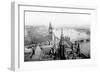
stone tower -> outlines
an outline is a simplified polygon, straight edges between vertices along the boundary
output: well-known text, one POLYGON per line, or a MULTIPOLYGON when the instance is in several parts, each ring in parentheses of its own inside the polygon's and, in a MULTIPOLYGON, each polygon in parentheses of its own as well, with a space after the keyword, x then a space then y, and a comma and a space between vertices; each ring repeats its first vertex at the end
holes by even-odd
POLYGON ((59 44, 59 49, 58 53, 59 55, 59 59, 63 60, 67 58, 65 58, 64 50, 65 52, 64 42, 63 29, 61 31, 61 36, 59 44))
POLYGON ((49 23, 49 38, 51 42, 53 39, 52 34, 53 36, 53 29, 51 23, 49 23))

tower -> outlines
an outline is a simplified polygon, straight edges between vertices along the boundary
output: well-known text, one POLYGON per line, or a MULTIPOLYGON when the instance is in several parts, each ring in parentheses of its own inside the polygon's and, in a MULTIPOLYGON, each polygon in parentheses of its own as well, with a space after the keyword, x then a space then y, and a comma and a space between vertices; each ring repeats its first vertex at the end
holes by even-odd
POLYGON ((77 54, 80 55, 80 45, 78 41, 77 46, 77 54))
POLYGON ((52 42, 53 38, 52 37, 53 31, 53 29, 51 23, 49 23, 49 38, 52 42))
POLYGON ((65 52, 64 42, 63 29, 61 31, 61 36, 59 44, 59 49, 58 53, 59 55, 59 59, 63 60, 67 58, 65 58, 64 50, 65 52))

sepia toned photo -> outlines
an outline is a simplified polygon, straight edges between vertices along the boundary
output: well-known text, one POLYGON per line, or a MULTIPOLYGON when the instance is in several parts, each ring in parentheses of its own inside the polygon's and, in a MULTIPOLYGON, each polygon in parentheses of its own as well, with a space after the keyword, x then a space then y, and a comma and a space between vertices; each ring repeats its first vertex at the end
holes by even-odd
POLYGON ((90 45, 90 39, 91 33, 90 29, 91 23, 91 15, 87 13, 78 13, 58 12, 40 11, 25 11, 24 14, 24 60, 25 62, 34 61, 42 61, 59 60, 70 60, 85 59, 89 59, 91 58, 90 51, 91 50, 90 45))

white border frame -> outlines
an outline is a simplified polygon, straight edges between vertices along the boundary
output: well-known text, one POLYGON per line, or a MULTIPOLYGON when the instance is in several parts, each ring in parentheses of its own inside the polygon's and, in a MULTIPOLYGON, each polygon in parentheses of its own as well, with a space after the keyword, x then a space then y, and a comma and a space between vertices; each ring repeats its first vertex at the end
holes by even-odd
POLYGON ((11 6, 12 10, 11 8, 11 25, 12 23, 11 27, 12 31, 11 33, 12 33, 11 37, 12 35, 12 42, 11 57, 11 69, 15 71, 22 70, 40 69, 43 68, 41 69, 49 67, 53 68, 58 67, 70 67, 77 66, 92 65, 96 65, 96 53, 95 42, 92 42, 93 41, 95 41, 95 32, 96 16, 96 8, 94 7, 85 6, 69 5, 65 7, 53 6, 46 6, 38 5, 34 5, 27 3, 28 4, 23 3, 13 2, 11 6), (85 14, 91 14, 91 54, 91 59, 77 60, 72 60, 68 61, 70 60, 58 61, 48 61, 42 62, 44 61, 38 62, 24 62, 24 35, 23 36, 24 32, 24 11, 27 11, 25 10, 32 11, 44 11, 49 12, 47 11, 55 12, 70 13, 85 14))

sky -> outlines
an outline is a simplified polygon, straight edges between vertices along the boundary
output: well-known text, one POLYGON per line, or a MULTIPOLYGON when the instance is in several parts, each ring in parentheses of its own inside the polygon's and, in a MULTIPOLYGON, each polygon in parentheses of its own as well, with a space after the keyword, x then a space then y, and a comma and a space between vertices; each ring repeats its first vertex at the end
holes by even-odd
POLYGON ((42 25, 49 26, 49 23, 51 23, 53 27, 66 27, 64 26, 71 27, 80 27, 81 25, 81 27, 89 25, 88 26, 92 23, 90 23, 91 21, 91 15, 85 14, 75 14, 61 13, 53 13, 39 12, 25 12, 25 25, 29 25, 36 26, 42 25))

